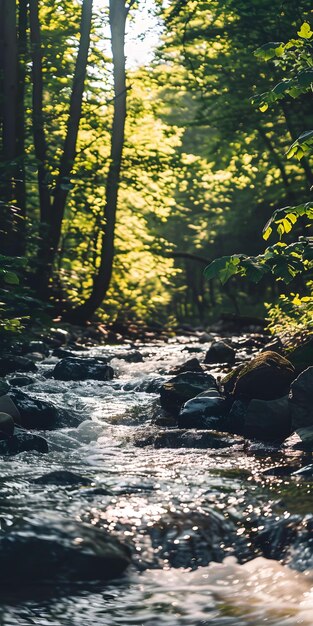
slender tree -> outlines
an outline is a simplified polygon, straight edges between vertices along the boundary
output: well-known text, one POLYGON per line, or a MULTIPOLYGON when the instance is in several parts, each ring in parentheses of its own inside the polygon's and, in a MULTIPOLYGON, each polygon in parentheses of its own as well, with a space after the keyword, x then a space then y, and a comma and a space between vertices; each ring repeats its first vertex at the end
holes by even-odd
POLYGON ((114 84, 114 107, 111 139, 110 162, 106 185, 106 199, 103 220, 100 265, 94 277, 92 291, 86 302, 70 314, 71 320, 83 323, 91 317, 104 300, 110 285, 112 275, 114 256, 114 238, 120 176, 125 135, 125 125, 127 110, 127 96, 125 46, 125 37, 126 21, 131 7, 135 4, 135 0, 131 0, 128 4, 123 0, 110 0, 109 17, 111 36, 114 84))
POLYGON ((1 115, 2 137, 1 170, 1 193, 0 202, 2 203, 0 237, 2 252, 10 255, 15 253, 14 249, 16 225, 15 185, 16 177, 17 136, 17 100, 18 88, 17 57, 18 59, 16 16, 17 12, 16 0, 1 0, 0 6, 1 40, 0 44, 1 74, 1 115))
POLYGON ((36 283, 39 294, 46 300, 49 295, 49 286, 53 271, 54 262, 58 251, 65 208, 70 187, 69 183, 76 155, 76 148, 81 115, 89 48, 92 19, 93 0, 83 0, 82 6, 80 30, 80 40, 72 86, 66 133, 55 188, 52 195, 48 183, 47 150, 47 142, 44 123, 43 100, 43 78, 42 49, 38 0, 30 0, 30 24, 32 48, 33 70, 33 120, 35 152, 38 164, 38 185, 39 189, 41 226, 36 283))

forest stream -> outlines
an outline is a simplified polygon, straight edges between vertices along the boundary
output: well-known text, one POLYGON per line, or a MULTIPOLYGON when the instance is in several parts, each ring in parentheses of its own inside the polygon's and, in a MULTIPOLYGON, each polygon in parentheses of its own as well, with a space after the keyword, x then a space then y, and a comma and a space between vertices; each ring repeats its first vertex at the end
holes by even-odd
MULTIPOLYGON (((156 417, 160 413, 158 385, 169 378, 170 369, 196 355, 200 359, 206 348, 192 337, 180 337, 167 341, 135 345, 142 357, 142 362, 127 362, 123 357, 131 345, 89 348, 80 355, 96 357, 110 356, 115 378, 107 382, 93 380, 64 382, 50 378, 49 374, 59 359, 53 355, 40 362, 33 383, 22 389, 29 395, 75 412, 82 420, 78 427, 40 432, 48 440, 49 453, 27 452, 1 458, 0 509, 1 530, 5 532, 21 518, 53 522, 57 529, 62 520, 80 521, 107 531, 131 547, 132 563, 123 576, 107 583, 102 582, 45 584, 1 586, 0 626, 22 625, 115 626, 236 626, 255 625, 281 626, 312 625, 313 619, 312 482, 292 473, 309 462, 301 452, 258 443, 247 443, 235 435, 228 446, 217 449, 190 447, 159 447, 148 444, 156 417), (49 473, 67 470, 78 476, 76 484, 40 483, 41 477, 49 473), (276 466, 287 470, 272 474, 268 469, 276 466)), ((217 365, 207 370, 216 376, 222 372, 217 365)), ((243 348, 239 358, 248 358, 243 348)))

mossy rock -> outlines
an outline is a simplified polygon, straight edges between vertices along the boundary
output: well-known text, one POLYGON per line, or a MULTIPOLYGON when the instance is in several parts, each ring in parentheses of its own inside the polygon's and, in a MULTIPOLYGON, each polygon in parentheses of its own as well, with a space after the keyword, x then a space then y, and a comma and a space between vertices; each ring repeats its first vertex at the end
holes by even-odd
POLYGON ((235 369, 231 374, 224 378, 222 382, 225 391, 233 394, 236 399, 251 399, 272 400, 280 398, 288 394, 290 385, 295 377, 295 371, 293 365, 284 357, 273 351, 267 351, 258 355, 248 363, 235 369))

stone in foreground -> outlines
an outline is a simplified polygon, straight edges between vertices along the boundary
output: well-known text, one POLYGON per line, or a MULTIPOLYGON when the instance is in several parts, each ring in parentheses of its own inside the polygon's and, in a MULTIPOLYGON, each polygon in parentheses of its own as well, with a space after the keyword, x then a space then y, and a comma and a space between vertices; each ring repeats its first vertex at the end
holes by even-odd
POLYGON ((81 381, 91 379, 101 381, 107 381, 113 379, 114 372, 112 367, 106 364, 104 360, 93 358, 66 357, 59 362, 55 367, 52 374, 55 379, 66 381, 81 381))
POLYGON ((57 582, 99 580, 109 580, 121 575, 130 563, 130 552, 128 548, 104 531, 78 522, 64 519, 54 514, 47 514, 46 519, 39 520, 35 519, 22 520, 14 525, 0 540, 0 559, 1 563, 0 580, 2 585, 24 586, 35 583, 40 584, 57 582))

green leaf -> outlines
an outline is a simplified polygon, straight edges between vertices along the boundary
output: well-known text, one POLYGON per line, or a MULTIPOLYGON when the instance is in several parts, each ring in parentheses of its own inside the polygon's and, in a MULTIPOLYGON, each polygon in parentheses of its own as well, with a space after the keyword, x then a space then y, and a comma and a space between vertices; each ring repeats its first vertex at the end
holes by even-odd
POLYGON ((310 39, 313 35, 313 31, 312 31, 309 23, 308 22, 304 22, 301 27, 297 34, 299 35, 299 37, 306 39, 310 39))
POLYGON ((242 255, 233 255, 231 256, 225 256, 214 260, 210 265, 205 268, 204 272, 204 276, 209 280, 218 276, 223 284, 233 275, 237 273, 239 269, 240 260, 242 255))
POLYGON ((9 285, 19 285, 19 279, 16 273, 10 271, 6 271, 3 278, 5 283, 9 285))
POLYGON ((282 55, 284 51, 284 44, 281 42, 269 42, 256 49, 254 53, 257 57, 262 59, 266 61, 278 56, 278 57, 282 55))

